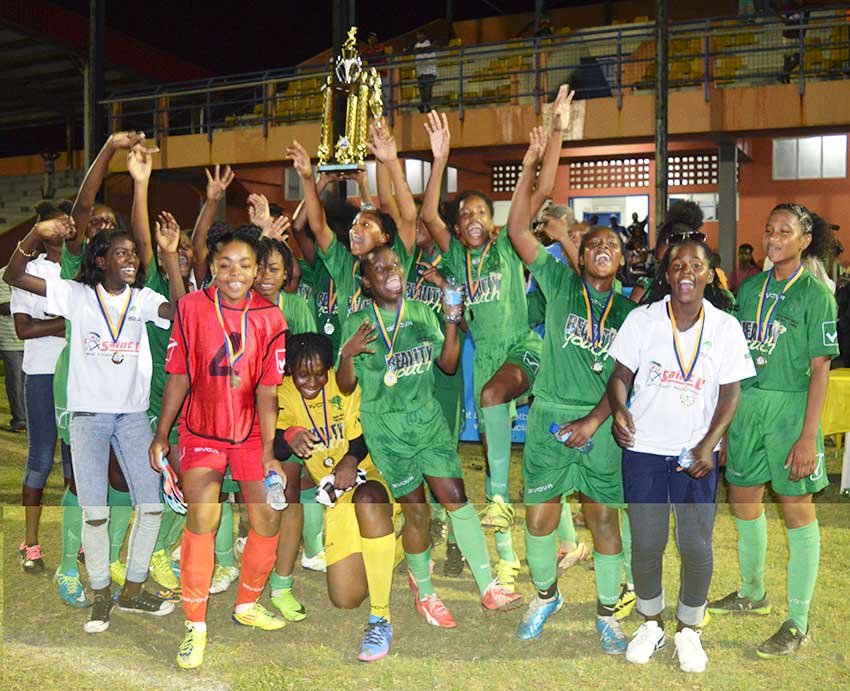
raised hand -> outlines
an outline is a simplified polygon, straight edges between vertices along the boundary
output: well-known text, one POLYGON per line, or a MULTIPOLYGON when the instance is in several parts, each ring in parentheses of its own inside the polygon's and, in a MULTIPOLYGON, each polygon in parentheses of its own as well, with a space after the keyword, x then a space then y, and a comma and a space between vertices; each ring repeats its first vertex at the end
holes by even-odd
POLYGON ((570 90, 569 85, 563 84, 560 88, 553 104, 553 117, 552 124, 553 130, 566 130, 569 128, 571 115, 571 104, 576 93, 570 90))
POLYGON ((381 125, 379 121, 372 121, 369 126, 371 140, 366 142, 366 146, 378 161, 385 164, 397 160, 397 148, 395 140, 392 134, 387 127, 381 125))
POLYGON ((344 357, 354 357, 361 354, 373 354, 375 351, 367 346, 376 340, 375 329, 374 325, 367 321, 362 323, 358 329, 352 335, 343 345, 340 350, 340 355, 344 357))
POLYGON ((529 134, 529 147, 523 159, 523 167, 536 167, 542 159, 548 137, 542 127, 537 126, 533 128, 529 134))
POLYGON ((278 240, 288 245, 289 233, 292 227, 291 219, 284 214, 282 214, 275 219, 271 219, 262 229, 261 236, 278 240))
POLYGON ((285 157, 293 161, 293 166, 296 170, 302 179, 312 179, 313 173, 312 166, 309 155, 304 147, 297 140, 293 140, 292 145, 285 150, 285 157))
POLYGON ((222 172, 218 163, 214 168, 214 174, 210 173, 209 169, 205 169, 207 180, 206 196, 207 200, 218 201, 224 198, 227 187, 231 184, 235 177, 235 173, 231 169, 230 165, 226 165, 222 172))
POLYGON ((128 152, 127 163, 128 171, 134 181, 142 183, 149 181, 152 171, 152 164, 153 154, 160 152, 158 147, 149 148, 140 143, 135 146, 128 152))
POLYGON ((265 195, 253 193, 249 195, 247 200, 249 219, 251 223, 263 229, 271 222, 271 217, 269 203, 265 195))
POLYGON ((155 239, 158 246, 164 254, 176 255, 178 250, 180 238, 180 228, 178 223, 171 213, 163 210, 158 216, 155 225, 155 239))
POLYGON ((39 222, 34 227, 34 231, 42 240, 64 239, 75 236, 76 230, 74 220, 69 216, 63 216, 39 222))
POLYGON ((450 131, 445 113, 439 114, 434 110, 428 113, 424 126, 429 136, 433 158, 448 158, 450 150, 450 131))
POLYGON ((140 144, 145 138, 145 132, 127 131, 113 133, 108 140, 109 145, 117 149, 126 149, 128 150, 140 144))

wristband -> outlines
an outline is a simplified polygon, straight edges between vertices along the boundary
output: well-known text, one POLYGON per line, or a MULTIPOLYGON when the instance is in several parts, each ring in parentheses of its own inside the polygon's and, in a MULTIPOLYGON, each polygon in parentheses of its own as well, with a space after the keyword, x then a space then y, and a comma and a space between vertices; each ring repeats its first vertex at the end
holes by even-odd
POLYGON ((306 429, 302 427, 291 427, 285 430, 283 435, 285 442, 291 446, 291 444, 296 434, 303 431, 306 431, 306 429))

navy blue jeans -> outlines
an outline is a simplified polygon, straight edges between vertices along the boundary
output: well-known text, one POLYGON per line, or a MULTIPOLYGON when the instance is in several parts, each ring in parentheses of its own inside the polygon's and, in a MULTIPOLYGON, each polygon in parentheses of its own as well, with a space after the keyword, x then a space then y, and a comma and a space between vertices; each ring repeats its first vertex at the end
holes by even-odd
MULTIPOLYGON (((57 432, 53 392, 53 375, 49 374, 27 375, 25 383, 26 416, 29 445, 27 461, 23 482, 24 486, 35 489, 44 489, 54 463, 54 456, 57 438, 57 432)), ((70 447, 60 442, 60 455, 65 479, 71 477, 70 447)))

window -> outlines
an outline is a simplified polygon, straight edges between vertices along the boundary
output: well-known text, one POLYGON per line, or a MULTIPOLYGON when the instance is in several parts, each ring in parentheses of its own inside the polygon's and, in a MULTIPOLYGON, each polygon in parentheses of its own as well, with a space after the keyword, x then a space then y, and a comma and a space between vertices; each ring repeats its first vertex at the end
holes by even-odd
POLYGON ((773 139, 773 180, 783 180, 834 178, 843 178, 847 176, 847 135, 830 135, 826 136, 773 139))

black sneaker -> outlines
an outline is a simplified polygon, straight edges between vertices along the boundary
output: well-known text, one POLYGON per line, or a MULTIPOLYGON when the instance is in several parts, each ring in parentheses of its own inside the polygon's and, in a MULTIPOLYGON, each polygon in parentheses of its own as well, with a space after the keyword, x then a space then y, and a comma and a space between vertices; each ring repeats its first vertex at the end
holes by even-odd
POLYGON ((35 575, 43 573, 45 569, 44 563, 42 557, 40 544, 29 546, 21 542, 19 549, 21 564, 23 571, 31 575, 35 575))
POLYGON ((140 590, 135 596, 128 597, 122 593, 117 600, 117 607, 120 611, 150 614, 154 616, 164 616, 172 612, 175 608, 174 603, 163 599, 144 590, 140 590))
POLYGON ((443 574, 448 577, 458 577, 462 574, 465 562, 461 552, 457 544, 449 542, 446 548, 446 558, 443 569, 443 574))
POLYGON ((430 533, 432 545, 438 545, 444 542, 447 534, 447 525, 445 521, 433 518, 430 519, 430 533))
POLYGON ((113 601, 111 596, 102 592, 95 592, 91 614, 89 620, 84 625, 84 630, 88 633, 100 633, 108 630, 110 619, 110 614, 113 607, 113 601))
POLYGON ((765 659, 774 659, 789 656, 795 653, 804 645, 810 641, 810 637, 807 632, 800 631, 793 620, 786 620, 776 633, 758 647, 756 652, 758 657, 765 659))
POLYGON ((762 599, 758 600, 754 600, 745 597, 741 597, 736 590, 721 599, 707 603, 707 611, 712 614, 724 615, 727 614, 750 614, 767 615, 772 611, 766 593, 762 599))

